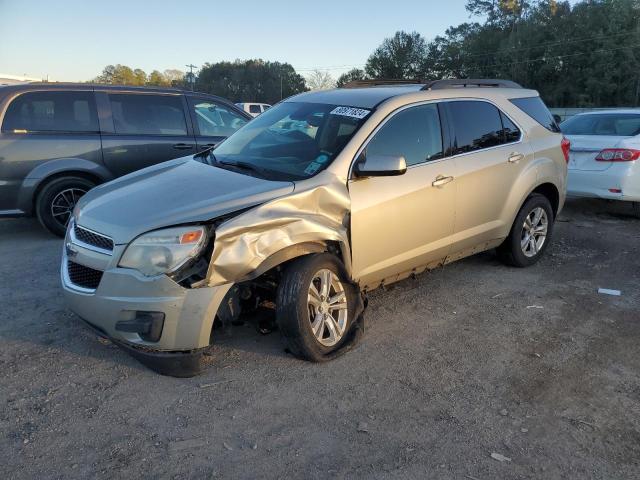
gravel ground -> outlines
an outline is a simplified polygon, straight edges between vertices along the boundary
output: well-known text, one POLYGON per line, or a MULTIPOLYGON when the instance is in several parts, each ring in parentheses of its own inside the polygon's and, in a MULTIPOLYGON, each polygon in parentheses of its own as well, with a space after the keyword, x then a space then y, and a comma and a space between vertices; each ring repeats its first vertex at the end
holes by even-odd
POLYGON ((0 478, 432 478, 445 479, 586 478, 607 479, 640 478, 640 222, 615 211, 610 204, 592 201, 571 201, 558 222, 552 247, 539 265, 523 270, 504 267, 488 252, 371 294, 364 341, 347 355, 326 364, 309 364, 286 355, 277 333, 263 336, 248 324, 220 337, 206 373, 190 380, 155 375, 113 345, 88 332, 63 305, 58 278, 61 241, 45 234, 33 220, 0 220, 1 294, 0 330, 0 478), (622 290, 620 297, 597 294, 598 286, 622 290))

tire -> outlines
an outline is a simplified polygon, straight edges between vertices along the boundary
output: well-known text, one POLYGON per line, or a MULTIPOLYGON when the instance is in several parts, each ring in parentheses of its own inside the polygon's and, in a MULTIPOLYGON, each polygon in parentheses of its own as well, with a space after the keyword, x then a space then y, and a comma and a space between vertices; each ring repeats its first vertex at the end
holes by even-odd
POLYGON ((291 262, 286 269, 278 287, 276 301, 276 316, 280 332, 293 355, 309 361, 319 362, 331 359, 345 343, 352 327, 357 303, 356 289, 346 281, 346 275, 340 261, 333 255, 325 253, 304 256, 291 262), (330 314, 327 314, 329 303, 326 298, 336 298, 340 293, 340 287, 344 293, 344 301, 335 301, 334 306, 340 305, 341 309, 332 309, 330 314), (323 280, 319 277, 329 271, 332 275, 329 295, 322 291, 323 280), (320 299, 315 300, 315 305, 308 299, 317 296, 310 293, 312 281, 320 299), (311 318, 317 326, 314 331, 311 318), (318 315, 324 316, 324 320, 320 321, 318 315))
POLYGON ((632 215, 636 218, 640 219, 640 202, 632 202, 632 206, 631 204, 632 210, 632 215))
POLYGON ((35 207, 37 217, 42 226, 50 232, 57 236, 64 237, 68 221, 79 198, 95 186, 95 183, 85 178, 79 177, 67 176, 54 179, 45 184, 36 198, 35 207))
POLYGON ((498 256, 505 264, 521 268, 533 265, 542 257, 551 240, 555 220, 552 207, 546 196, 535 193, 529 196, 518 213, 510 231, 509 235, 497 249, 498 256), (537 227, 537 233, 531 229, 537 227), (532 221, 537 223, 530 227, 532 221), (537 214, 541 214, 538 221, 537 214), (528 218, 529 222, 525 223, 528 218))

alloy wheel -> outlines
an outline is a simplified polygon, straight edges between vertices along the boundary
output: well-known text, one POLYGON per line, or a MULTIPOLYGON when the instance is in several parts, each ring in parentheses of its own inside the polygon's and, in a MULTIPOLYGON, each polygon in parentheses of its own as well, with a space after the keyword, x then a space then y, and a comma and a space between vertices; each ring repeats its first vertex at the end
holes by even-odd
POLYGON ((62 226, 66 228, 76 204, 79 199, 85 194, 87 190, 80 188, 68 188, 58 193, 53 199, 51 203, 51 214, 53 219, 62 226))
POLYGON ((541 207, 535 207, 525 218, 522 229, 521 244, 521 248, 524 255, 529 258, 536 256, 545 243, 548 232, 548 217, 546 211, 541 207))
POLYGON ((348 308, 345 290, 337 275, 328 269, 322 269, 313 276, 308 291, 308 303, 309 319, 313 335, 320 344, 326 347, 334 346, 341 340, 346 330, 348 315, 348 308))

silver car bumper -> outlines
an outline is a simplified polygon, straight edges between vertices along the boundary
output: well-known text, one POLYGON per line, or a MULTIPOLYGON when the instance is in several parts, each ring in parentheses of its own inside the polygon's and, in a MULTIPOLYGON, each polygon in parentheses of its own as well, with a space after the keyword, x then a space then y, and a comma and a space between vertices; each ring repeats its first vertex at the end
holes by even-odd
POLYGON ((213 323, 219 307, 232 284, 192 289, 183 288, 165 275, 147 277, 134 270, 116 267, 124 246, 115 246, 112 253, 101 251, 75 239, 72 233, 68 233, 62 255, 61 278, 65 300, 70 309, 86 322, 112 339, 141 349, 167 352, 176 351, 190 351, 208 346, 213 323), (164 315, 161 333, 157 341, 147 341, 138 333, 122 330, 118 323, 134 321, 141 314, 147 312, 160 313, 164 315), (74 268, 81 268, 89 272, 98 272, 93 286, 75 284, 70 275, 70 266, 74 268))

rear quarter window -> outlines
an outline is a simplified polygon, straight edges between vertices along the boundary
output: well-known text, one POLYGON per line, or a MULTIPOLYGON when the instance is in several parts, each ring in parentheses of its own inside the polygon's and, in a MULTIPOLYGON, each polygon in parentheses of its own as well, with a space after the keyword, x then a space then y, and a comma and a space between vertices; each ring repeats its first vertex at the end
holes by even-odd
POLYGON ((550 111, 548 109, 540 97, 529 97, 525 98, 518 98, 510 99, 511 104, 512 103, 525 113, 536 121, 541 125, 550 131, 559 133, 561 130, 550 111))
POLYGON ((19 131, 41 133, 49 132, 68 133, 99 133, 99 125, 93 92, 89 91, 67 92, 59 91, 25 92, 15 98, 7 109, 2 126, 2 132, 12 132, 19 131))

